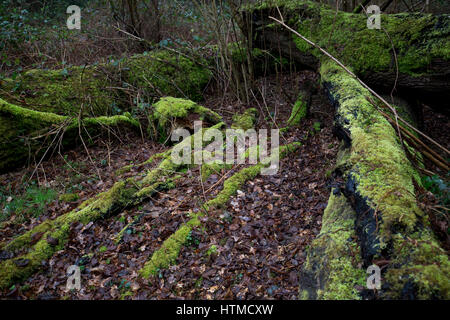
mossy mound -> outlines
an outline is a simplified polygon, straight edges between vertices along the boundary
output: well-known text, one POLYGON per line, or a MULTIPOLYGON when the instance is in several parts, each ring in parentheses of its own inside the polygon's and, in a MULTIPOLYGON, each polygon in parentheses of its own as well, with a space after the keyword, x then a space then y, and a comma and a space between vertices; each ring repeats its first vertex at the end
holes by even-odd
POLYGON ((59 196, 59 201, 64 202, 74 202, 78 200, 79 199, 79 195, 75 193, 66 193, 68 194, 63 194, 59 196))
POLYGON ((157 128, 158 140, 164 142, 170 135, 172 131, 177 128, 181 128, 193 130, 194 121, 203 121, 206 126, 214 125, 222 121, 221 116, 209 109, 199 105, 193 101, 179 98, 169 97, 164 97, 154 104, 154 112, 150 117, 150 121, 155 123, 155 127, 157 128))
MULTIPOLYGON (((337 15, 335 10, 328 6, 309 1, 283 0, 267 0, 248 9, 250 11, 274 9, 274 17, 278 17, 276 6, 280 7, 286 22, 304 36, 325 49, 345 64, 353 67, 354 73, 363 74, 367 72, 378 72, 395 71, 395 66, 392 62, 392 46, 396 48, 399 69, 400 73, 404 73, 415 76, 427 73, 431 61, 436 59, 450 61, 450 43, 448 39, 450 32, 449 18, 445 15, 439 16, 428 14, 402 14, 382 15, 381 22, 389 36, 382 30, 367 28, 367 15, 349 13, 340 11, 337 15)), ((300 51, 320 57, 321 53, 301 39, 294 36, 295 43, 300 51)), ((282 28, 273 21, 268 27, 277 28, 282 28)))
POLYGON ((234 129, 241 129, 246 130, 254 128, 256 123, 258 114, 258 110, 255 108, 248 108, 241 114, 237 114, 233 116, 233 122, 231 128, 234 129))
POLYGON ((16 77, 14 80, 8 79, 0 83, 0 97, 12 103, 21 105, 30 109, 43 112, 49 112, 61 115, 77 116, 80 112, 84 115, 106 115, 112 113, 112 108, 119 99, 118 95, 120 93, 107 88, 117 85, 111 80, 108 79, 106 66, 98 67, 72 67, 59 70, 31 70, 16 77))

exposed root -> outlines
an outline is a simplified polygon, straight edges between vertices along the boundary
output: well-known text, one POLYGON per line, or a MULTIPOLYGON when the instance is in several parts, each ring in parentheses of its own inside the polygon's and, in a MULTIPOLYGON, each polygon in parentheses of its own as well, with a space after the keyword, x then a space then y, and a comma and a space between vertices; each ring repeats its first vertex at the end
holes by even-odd
MULTIPOLYGON (((191 219, 167 239, 165 240, 160 249, 156 250, 150 259, 139 272, 145 278, 157 274, 160 269, 166 268, 175 262, 179 254, 180 250, 185 243, 190 232, 193 228, 201 225, 200 217, 204 216, 209 211, 224 206, 235 193, 248 181, 259 175, 262 168, 268 166, 259 162, 258 164, 242 169, 226 180, 225 180, 223 188, 216 197, 208 201, 203 205, 203 209, 197 213, 193 214, 191 219)), ((279 152, 281 158, 285 157, 288 153, 295 151, 301 144, 294 141, 292 144, 280 147, 279 152)))

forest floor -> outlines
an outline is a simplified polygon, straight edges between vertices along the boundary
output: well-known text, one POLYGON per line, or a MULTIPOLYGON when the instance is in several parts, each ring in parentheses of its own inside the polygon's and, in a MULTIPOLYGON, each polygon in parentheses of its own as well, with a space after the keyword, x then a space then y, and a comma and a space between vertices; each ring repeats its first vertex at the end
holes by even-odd
MULTIPOLYGON (((175 265, 146 280, 139 277, 138 272, 154 251, 188 219, 189 212, 199 210, 200 204, 216 195, 222 189, 219 181, 232 175, 239 167, 210 176, 204 183, 199 182, 200 168, 189 169, 173 190, 159 194, 143 205, 124 211, 120 214, 88 225, 72 224, 69 243, 44 265, 42 270, 20 284, 0 293, 1 297, 25 299, 118 299, 122 298, 153 299, 181 298, 192 299, 254 299, 259 298, 296 299, 298 288, 297 274, 305 258, 304 249, 320 231, 321 217, 329 195, 329 180, 339 142, 333 135, 333 110, 323 95, 316 95, 313 100, 310 116, 299 126, 283 134, 279 143, 302 142, 302 147, 281 162, 278 174, 271 176, 261 176, 247 183, 229 202, 226 208, 210 212, 202 226, 192 231, 188 242, 182 249, 175 265), (82 290, 78 292, 66 292, 67 268, 74 263, 81 266, 82 290), (137 217, 141 217, 136 224, 127 229, 120 243, 116 243, 115 236, 137 217)), ((5 203, 16 203, 18 198, 24 198, 21 204, 27 208, 22 216, 13 214, 2 222, 1 242, 9 240, 47 219, 52 219, 75 208, 85 200, 109 188, 117 181, 124 178, 140 176, 158 163, 136 168, 124 174, 118 174, 117 170, 131 163, 141 163, 154 154, 164 150, 163 146, 147 141, 136 135, 121 136, 122 141, 100 139, 88 152, 82 147, 42 162, 39 167, 32 167, 0 176, 0 186, 7 197, 5 203), (54 200, 50 197, 44 207, 26 196, 30 191, 30 181, 37 185, 54 191, 54 200), (59 201, 58 195, 75 192, 79 197, 71 202, 59 201)), ((274 119, 278 124, 286 124, 299 87, 306 78, 316 77, 312 73, 304 72, 287 76, 282 80, 287 84, 282 90, 274 76, 258 80, 265 97, 254 106, 260 110, 258 128, 269 128, 274 119)), ((203 104, 223 115, 229 125, 233 114, 251 106, 244 105, 229 95, 220 97, 211 90, 203 104)))
MULTIPOLYGON (((299 126, 291 128, 280 137, 280 144, 301 141, 302 146, 280 162, 280 170, 275 176, 260 176, 247 182, 228 203, 226 208, 209 212, 202 220, 202 225, 192 231, 175 264, 148 279, 143 279, 137 274, 153 252, 189 218, 189 213, 198 211, 201 204, 217 195, 222 186, 220 182, 238 170, 240 166, 212 175, 202 184, 199 167, 188 170, 178 182, 175 189, 160 193, 141 205, 124 211, 117 215, 86 225, 74 223, 71 227, 70 238, 64 249, 58 252, 35 274, 22 283, 0 293, 0 298, 23 299, 298 299, 298 273, 305 260, 305 249, 320 231, 322 215, 327 204, 332 182, 331 176, 340 142, 333 134, 333 108, 320 90, 313 98, 309 115, 299 126), (82 291, 66 291, 67 268, 75 264, 81 267, 82 291), (118 233, 133 221, 120 242, 116 243, 118 233)), ((165 147, 130 133, 121 137, 121 141, 100 139, 89 149, 89 153, 82 147, 43 161, 39 167, 32 167, 0 176, 0 189, 4 198, 0 242, 8 241, 47 219, 52 219, 74 209, 84 201, 109 188, 118 180, 128 177, 139 177, 158 163, 135 167, 129 172, 120 175, 117 170, 129 164, 142 163, 152 155, 164 151, 165 147), (23 209, 23 215, 12 214, 7 216, 7 205, 14 205, 23 209), (79 197, 68 202, 59 200, 59 195, 75 192, 79 197), (35 196, 37 186, 51 190, 51 195, 35 196)), ((245 105, 228 95, 222 96, 210 89, 203 105, 217 111, 230 124, 232 115, 250 106, 260 110, 257 128, 270 128, 274 121, 281 126, 286 124, 299 88, 306 79, 313 79, 317 76, 309 71, 284 76, 281 80, 274 76, 258 79, 263 98, 254 105, 245 105)), ((436 127, 428 121, 424 126, 436 127)))

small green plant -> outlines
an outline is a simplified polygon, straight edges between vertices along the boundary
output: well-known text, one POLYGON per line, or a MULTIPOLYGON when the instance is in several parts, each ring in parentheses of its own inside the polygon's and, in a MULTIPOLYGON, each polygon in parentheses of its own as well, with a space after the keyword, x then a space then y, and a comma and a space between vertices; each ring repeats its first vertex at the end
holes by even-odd
POLYGON ((316 132, 320 132, 321 130, 321 123, 319 122, 314 122, 313 127, 316 132))
POLYGON ((194 235, 193 235, 192 231, 190 231, 186 239, 186 246, 190 246, 197 247, 200 243, 200 239, 199 239, 194 235))
POLYGON ((108 250, 106 246, 103 246, 99 248, 99 252, 102 253, 106 252, 108 250))
POLYGON ((432 175, 434 176, 426 176, 422 177, 422 183, 424 188, 434 194, 439 201, 442 205, 446 206, 450 204, 449 191, 449 186, 440 178, 436 175, 432 175))
POLYGON ((8 219, 14 214, 16 217, 15 223, 20 223, 31 217, 38 217, 45 212, 47 205, 54 201, 57 197, 57 193, 55 190, 48 188, 41 188, 37 186, 29 186, 22 195, 15 195, 7 192, 5 188, 0 188, 0 198, 1 202, 0 207, 0 221, 4 221, 8 219))
POLYGON ((201 288, 203 283, 203 277, 198 278, 195 282, 195 287, 197 288, 201 288))
POLYGON ((215 245, 211 245, 211 246, 207 251, 207 256, 210 257, 211 255, 215 255, 217 252, 217 246, 215 245))

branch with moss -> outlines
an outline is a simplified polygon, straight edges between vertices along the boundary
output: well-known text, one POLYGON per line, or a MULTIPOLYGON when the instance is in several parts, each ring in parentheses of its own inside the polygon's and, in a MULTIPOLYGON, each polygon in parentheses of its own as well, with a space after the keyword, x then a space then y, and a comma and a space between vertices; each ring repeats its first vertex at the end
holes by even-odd
MULTIPOLYGON (((166 268, 175 263, 181 249, 186 242, 189 234, 192 229, 201 225, 200 218, 205 215, 211 210, 225 206, 232 196, 248 181, 253 179, 259 175, 261 171, 268 164, 258 163, 258 164, 242 169, 224 181, 223 188, 214 198, 203 204, 202 210, 195 214, 192 214, 191 219, 167 239, 164 242, 161 247, 153 253, 151 257, 140 271, 140 273, 145 279, 158 273, 159 270, 166 268)), ((302 144, 295 142, 288 145, 279 147, 279 155, 281 159, 286 156, 291 152, 295 151, 302 144)))

